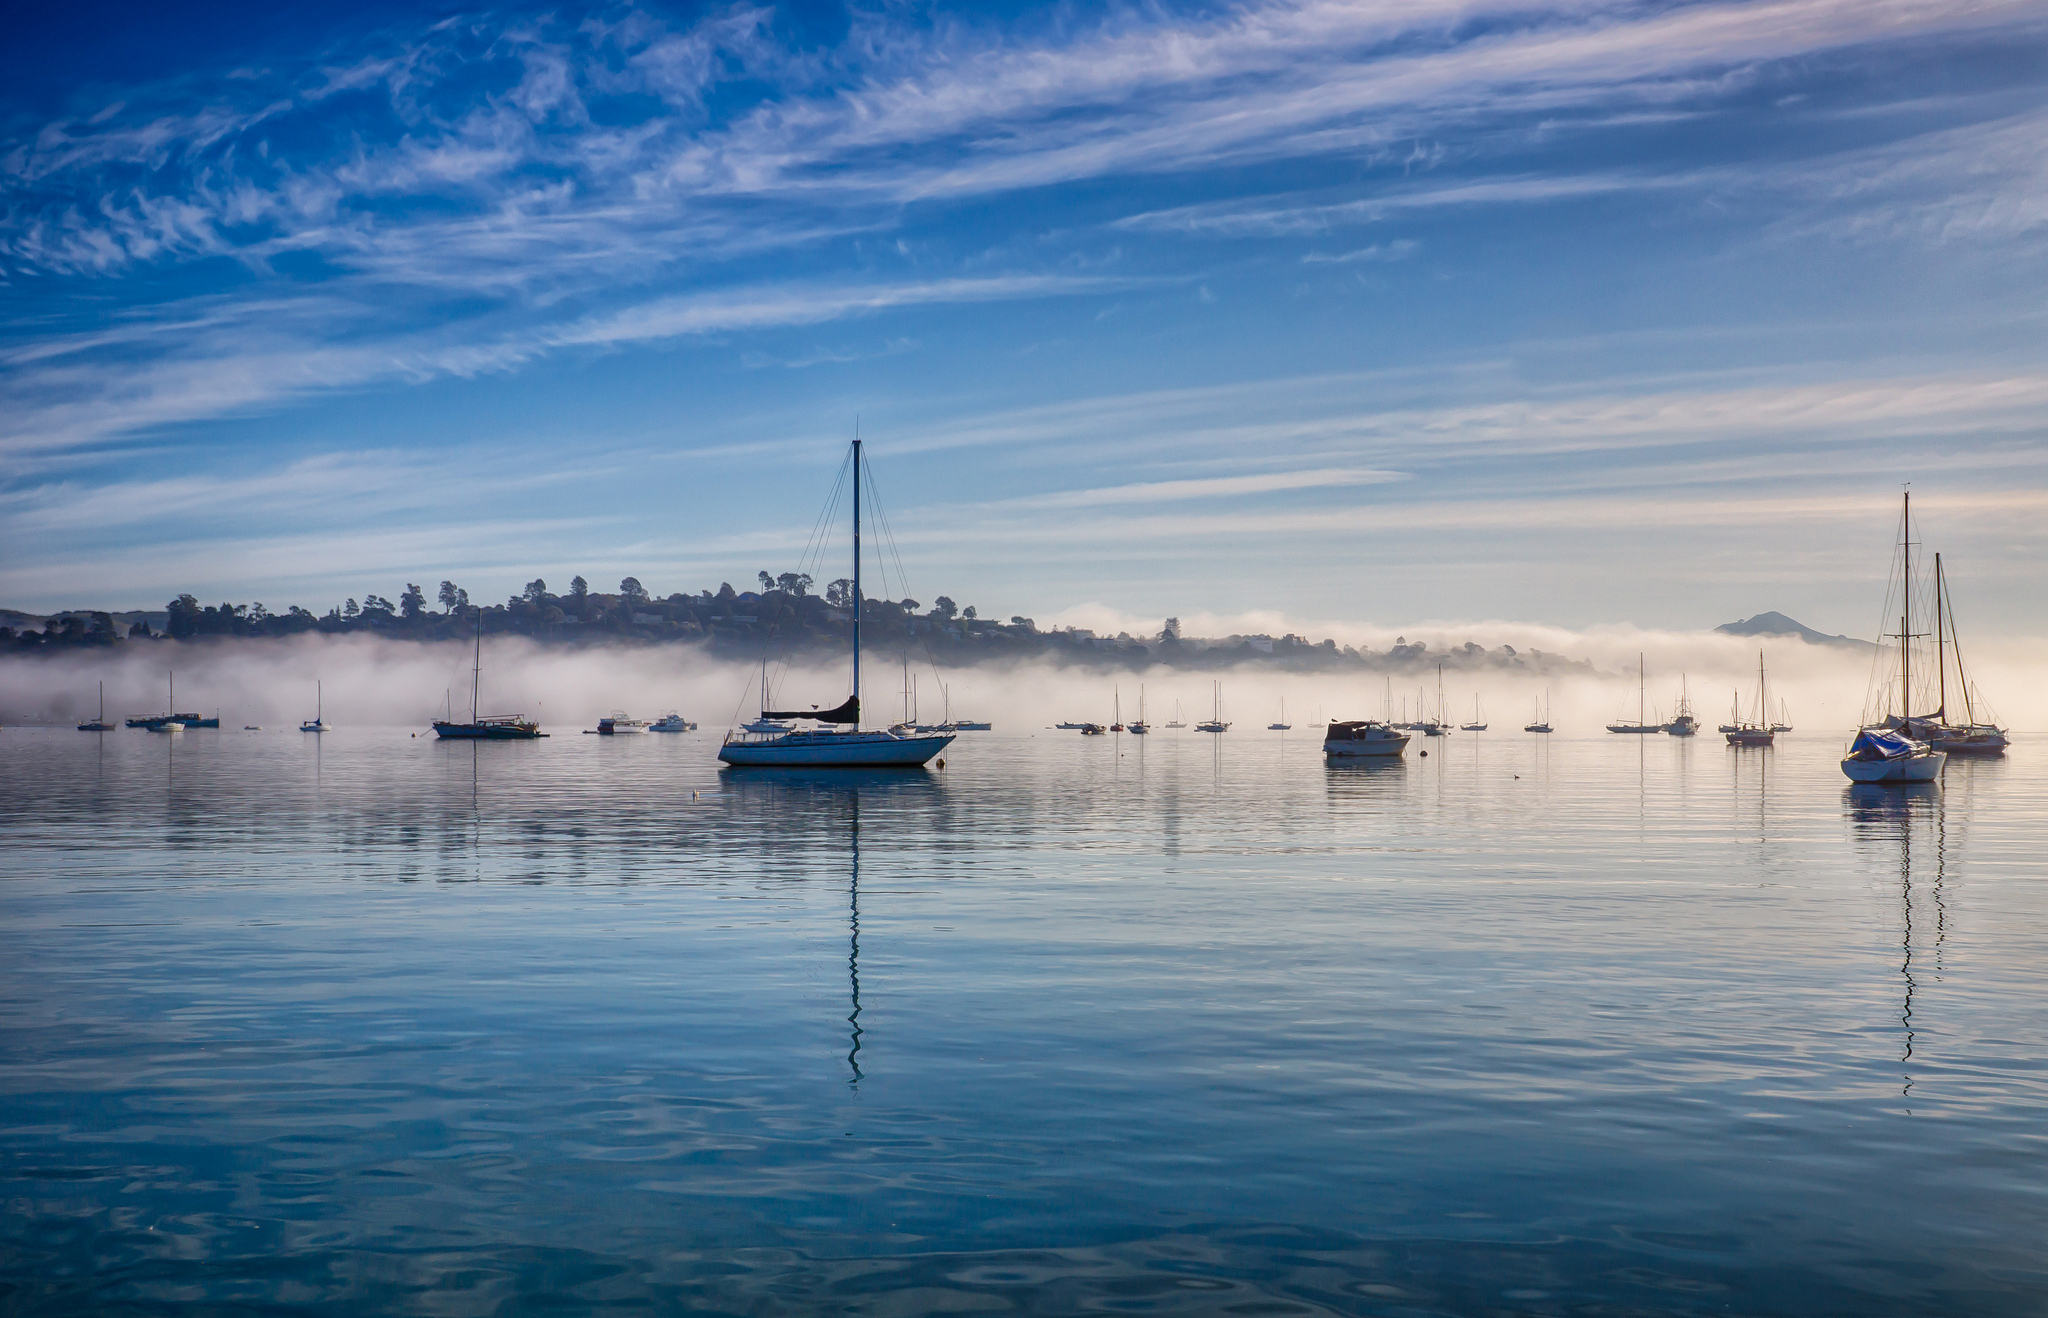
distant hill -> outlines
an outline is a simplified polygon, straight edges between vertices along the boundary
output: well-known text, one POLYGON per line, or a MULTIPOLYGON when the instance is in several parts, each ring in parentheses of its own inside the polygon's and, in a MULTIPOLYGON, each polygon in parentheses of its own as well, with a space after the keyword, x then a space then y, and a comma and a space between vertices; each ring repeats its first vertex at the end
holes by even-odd
POLYGON ((1739 636, 1796 636, 1810 644, 1869 650, 1875 648, 1873 643, 1841 635, 1823 634, 1781 613, 1773 611, 1758 614, 1748 619, 1719 626, 1715 630, 1721 633, 1739 636))

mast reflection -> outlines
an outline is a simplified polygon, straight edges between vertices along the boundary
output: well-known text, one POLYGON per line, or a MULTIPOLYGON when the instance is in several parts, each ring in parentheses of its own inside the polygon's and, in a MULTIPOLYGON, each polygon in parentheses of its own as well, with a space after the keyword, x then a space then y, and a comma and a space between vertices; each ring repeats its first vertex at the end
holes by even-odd
POLYGON ((1909 1098, 1915 1082, 1912 1065, 1916 1046, 1915 999, 1921 987, 1922 969, 1931 952, 1923 945, 1916 953, 1916 886, 1925 887, 1934 909, 1934 944, 1931 951, 1932 971, 1939 976, 1946 933, 1944 889, 1946 860, 1946 819, 1940 782, 1892 785, 1854 784, 1845 791, 1845 803, 1854 835, 1861 840, 1897 848, 1896 868, 1901 915, 1900 956, 1901 1094, 1909 1098), (1932 872, 1916 876, 1915 833, 1924 828, 1931 836, 1931 857, 1923 856, 1917 863, 1932 872))

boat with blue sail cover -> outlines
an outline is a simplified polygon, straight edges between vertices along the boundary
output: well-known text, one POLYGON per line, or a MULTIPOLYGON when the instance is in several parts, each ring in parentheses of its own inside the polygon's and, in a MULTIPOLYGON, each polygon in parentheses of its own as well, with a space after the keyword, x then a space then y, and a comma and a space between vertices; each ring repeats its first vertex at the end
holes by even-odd
MULTIPOLYGON (((1947 754, 1919 732, 1945 726, 1945 709, 1938 702, 1935 714, 1915 719, 1914 641, 1926 639, 1927 633, 1914 631, 1915 582, 1909 489, 1903 494, 1900 538, 1885 606, 1888 616, 1895 602, 1900 609, 1897 633, 1885 633, 1899 642, 1896 652, 1881 648, 1875 657, 1860 727, 1840 763, 1845 776, 1859 783, 1906 784, 1933 781, 1941 775, 1947 754), (1887 665, 1896 655, 1896 677, 1887 665)), ((1925 684, 1924 654, 1921 681, 1925 684)))

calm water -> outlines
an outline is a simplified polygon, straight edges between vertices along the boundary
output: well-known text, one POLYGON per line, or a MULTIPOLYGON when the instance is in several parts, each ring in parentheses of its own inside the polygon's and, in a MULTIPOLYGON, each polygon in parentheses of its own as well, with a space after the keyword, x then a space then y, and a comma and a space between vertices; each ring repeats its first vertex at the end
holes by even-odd
POLYGON ((704 734, 454 747, 388 730, 161 735, 10 729, 0 738, 0 1309, 8 1313, 700 1310, 733 1313, 2039 1313, 2048 1303, 2048 783, 2037 738, 2000 763, 1954 763, 1939 790, 1848 789, 1833 736, 1795 734, 1773 752, 1732 752, 1715 740, 1459 737, 1397 765, 1326 769, 1310 733, 1132 738, 966 734, 941 771, 900 776, 719 772, 704 734))

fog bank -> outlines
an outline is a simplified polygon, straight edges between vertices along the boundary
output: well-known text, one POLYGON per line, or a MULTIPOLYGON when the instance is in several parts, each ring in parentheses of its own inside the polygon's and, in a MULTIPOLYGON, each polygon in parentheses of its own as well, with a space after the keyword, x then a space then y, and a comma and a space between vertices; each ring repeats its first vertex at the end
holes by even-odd
MULTIPOLYGON (((166 711, 168 671, 176 668, 178 709, 220 715, 225 728, 292 726, 314 714, 316 681, 323 684, 327 721, 354 726, 425 726, 452 706, 458 718, 469 713, 470 647, 393 642, 375 636, 309 637, 221 644, 147 644, 0 660, 0 724, 71 723, 96 710, 96 684, 104 680, 109 718, 166 711)), ((1460 723, 1471 716, 1475 694, 1493 730, 1518 730, 1546 694, 1559 732, 1587 732, 1637 711, 1636 654, 1647 654, 1649 713, 1669 717, 1684 682, 1708 727, 1723 720, 1737 691, 1746 711, 1753 699, 1758 648, 1768 657, 1774 708, 1781 697, 1800 731, 1845 731, 1860 717, 1871 665, 1864 652, 1782 640, 1617 628, 1585 631, 1467 623, 1403 633, 1439 649, 1471 639, 1593 659, 1603 673, 1548 680, 1492 672, 1444 673, 1444 709, 1460 723)), ((481 712, 524 712, 558 732, 588 727, 614 708, 649 718, 672 709, 715 732, 758 709, 758 668, 675 646, 563 650, 500 637, 485 646, 481 712)), ((1141 690, 1155 725, 1179 712, 1189 724, 1211 711, 1212 676, 1158 668, 1110 673, 1032 663, 1011 667, 913 668, 920 717, 934 722, 945 712, 944 681, 955 717, 994 720, 999 731, 1032 731, 1063 720, 1109 721, 1117 695, 1125 718, 1135 717, 1141 690)), ((1298 732, 1322 718, 1378 717, 1390 698, 1396 715, 1437 699, 1433 664, 1396 674, 1294 674, 1249 667, 1221 675, 1224 715, 1241 731, 1261 731, 1285 710, 1298 732)), ((1973 676, 2003 722, 2023 730, 2048 725, 2039 641, 1982 645, 1970 656, 1973 676)), ((845 664, 770 668, 775 701, 786 708, 836 704, 846 692, 845 664)), ((899 662, 882 659, 868 665, 866 705, 872 722, 900 716, 904 674, 899 662)), ((1395 640, 1361 624, 1345 641, 1379 649, 1395 640)))

